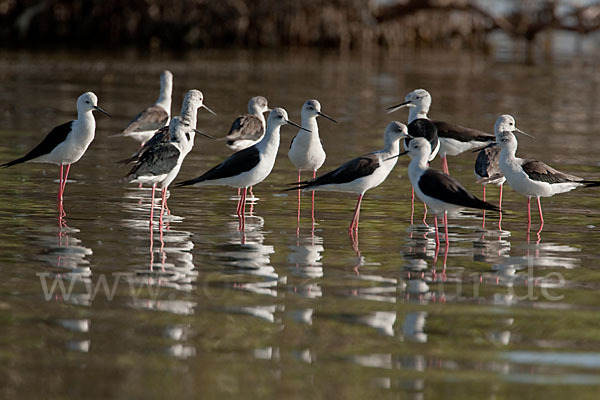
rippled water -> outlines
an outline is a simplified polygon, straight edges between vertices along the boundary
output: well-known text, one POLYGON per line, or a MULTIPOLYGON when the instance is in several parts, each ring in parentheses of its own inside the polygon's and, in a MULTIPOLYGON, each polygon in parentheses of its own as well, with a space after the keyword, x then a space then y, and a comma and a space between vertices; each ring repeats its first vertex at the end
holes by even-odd
MULTIPOLYGON (((74 117, 76 97, 92 89, 113 118, 97 115, 97 138, 83 159, 73 166, 65 195, 66 227, 60 229, 55 203, 58 169, 50 165, 28 164, 1 171, 4 190, 0 191, 0 316, 2 331, 0 353, 0 392, 3 397, 150 397, 190 398, 238 395, 248 398, 371 398, 377 396, 408 398, 595 398, 600 383, 599 272, 600 207, 597 190, 585 189, 543 200, 546 224, 540 236, 527 241, 525 199, 506 188, 502 229, 498 229, 497 216, 488 214, 484 230, 480 212, 465 212, 450 219, 450 246, 436 249, 432 231, 420 223, 410 226, 410 186, 406 172, 407 160, 401 160, 385 183, 364 196, 359 242, 352 242, 346 231, 356 199, 346 194, 316 194, 316 231, 311 230, 309 195, 303 197, 300 233, 296 235, 296 194, 280 190, 297 176, 285 154, 296 129, 283 127, 280 154, 271 177, 254 189, 257 198, 243 233, 239 233, 234 188, 172 189, 165 230, 148 230, 149 191, 119 181, 128 170, 113 163, 135 150, 136 143, 109 136, 119 131, 137 111, 157 99, 159 71, 168 67, 174 74, 174 112, 178 112, 185 90, 199 88, 218 117, 200 111, 198 129, 221 137, 252 95, 264 94, 273 106, 283 106, 298 123, 301 104, 308 98, 319 98, 325 112, 340 122, 320 121, 321 134, 328 156, 323 172, 349 158, 382 147, 383 130, 392 117, 405 122, 406 111, 389 116, 383 110, 414 88, 425 87, 434 95, 431 116, 490 131, 498 114, 513 113, 520 128, 536 136, 536 140, 521 139, 520 154, 539 158, 562 170, 588 177, 600 177, 597 130, 600 120, 600 80, 595 59, 559 59, 526 66, 509 58, 443 52, 343 54, 297 51, 290 53, 236 53, 224 51, 150 57, 134 54, 58 54, 4 53, 0 61, 0 102, 2 146, 0 160, 12 160, 37 144, 48 128, 74 117)), ((229 154, 223 143, 198 138, 179 178, 193 178, 229 154)), ((474 154, 449 159, 450 172, 481 197, 472 171, 474 154)), ((488 200, 496 202, 498 189, 488 188, 488 200)), ((422 205, 416 204, 416 222, 422 218, 422 205)))

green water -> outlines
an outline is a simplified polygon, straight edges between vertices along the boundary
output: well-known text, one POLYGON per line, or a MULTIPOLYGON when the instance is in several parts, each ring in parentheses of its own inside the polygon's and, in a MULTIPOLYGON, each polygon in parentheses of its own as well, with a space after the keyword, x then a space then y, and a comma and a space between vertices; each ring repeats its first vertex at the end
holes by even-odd
MULTIPOLYGON (((402 100, 407 92, 423 86, 433 94, 432 117, 490 131, 499 113, 514 114, 520 128, 536 136, 536 140, 521 139, 519 154, 542 159, 560 170, 588 177, 599 177, 597 127, 600 122, 600 81, 595 60, 569 59, 525 65, 507 58, 442 52, 339 54, 305 51, 262 53, 218 51, 148 57, 136 54, 4 53, 0 59, 0 161, 12 160, 36 145, 49 128, 74 117, 76 96, 91 89, 112 118, 97 114, 97 136, 86 155, 72 168, 65 196, 66 228, 59 229, 56 201, 58 167, 32 163, 0 171, 4 188, 0 193, 0 396, 7 398, 166 398, 461 398, 595 398, 600 382, 599 263, 600 213, 597 190, 585 189, 543 200, 546 222, 538 242, 536 211, 531 239, 527 240, 525 199, 506 187, 501 231, 496 214, 487 214, 484 230, 480 212, 466 212, 449 220, 450 246, 436 249, 433 232, 421 224, 422 204, 416 204, 415 226, 410 226, 410 191, 405 160, 400 160, 387 181, 364 196, 358 244, 346 234, 356 199, 352 194, 316 194, 316 230, 311 232, 310 196, 303 196, 300 232, 296 234, 296 193, 281 190, 297 176, 285 153, 296 129, 283 127, 281 150, 271 177, 255 187, 256 201, 244 233, 239 233, 234 188, 172 189, 163 236, 148 229, 150 191, 119 181, 128 170, 113 163, 136 150, 136 142, 112 137, 140 110, 157 99, 159 71, 168 67, 174 74, 173 109, 177 114, 186 89, 198 88, 218 117, 199 111, 198 128, 217 137, 225 135, 233 118, 245 111, 249 96, 266 95, 271 106, 283 106, 297 123, 302 103, 317 97, 324 112, 340 122, 318 121, 328 158, 321 171, 331 170, 345 160, 382 147, 384 128, 392 118, 406 121, 406 110, 388 116, 383 109, 402 100)), ((195 177, 230 154, 223 142, 199 139, 182 167, 180 179, 195 177)), ((476 195, 482 196, 473 174, 474 153, 448 159, 451 173, 476 195)), ((487 200, 497 202, 498 190, 490 186, 487 200)))

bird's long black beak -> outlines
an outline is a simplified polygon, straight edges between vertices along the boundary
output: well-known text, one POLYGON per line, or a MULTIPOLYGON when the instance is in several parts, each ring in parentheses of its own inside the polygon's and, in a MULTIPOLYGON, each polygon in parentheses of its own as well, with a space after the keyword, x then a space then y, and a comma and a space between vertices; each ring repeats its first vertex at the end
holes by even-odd
POLYGON ((515 127, 515 130, 512 132, 516 132, 533 139, 535 139, 535 137, 515 127))
POLYGON ((409 150, 402 152, 394 156, 392 156, 384 160, 385 161, 387 161, 404 155, 408 154, 409 150))
POLYGON ((496 142, 492 142, 487 145, 473 150, 472 152, 475 153, 479 152, 486 149, 491 148, 497 145, 497 143, 496 142))
POLYGON ((207 111, 216 116, 217 114, 213 111, 207 106, 204 104, 200 107, 206 109, 207 111))
POLYGON ((196 129, 193 129, 193 131, 197 134, 201 135, 207 138, 214 140, 216 140, 216 138, 210 135, 196 129))
POLYGON ((404 102, 399 104, 386 108, 387 113, 389 114, 394 112, 403 107, 407 106, 407 105, 412 103, 412 101, 406 101, 404 102))
POLYGON ((337 123, 337 121, 321 112, 317 112, 318 115, 327 119, 335 123, 337 123))
POLYGON ((308 129, 304 128, 297 124, 288 120, 285 120, 285 122, 300 129, 304 130, 308 132, 312 132, 308 129))
POLYGON ((105 114, 110 117, 113 117, 110 114, 98 106, 93 106, 93 109, 101 112, 105 114))

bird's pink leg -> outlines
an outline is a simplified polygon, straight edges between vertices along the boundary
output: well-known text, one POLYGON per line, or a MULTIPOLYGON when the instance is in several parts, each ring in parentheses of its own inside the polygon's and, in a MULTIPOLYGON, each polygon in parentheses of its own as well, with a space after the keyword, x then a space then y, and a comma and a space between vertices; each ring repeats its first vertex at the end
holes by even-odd
POLYGON ((160 214, 159 219, 159 229, 161 229, 161 234, 162 236, 163 216, 166 205, 166 196, 167 190, 166 188, 162 188, 162 197, 160 214))
POLYGON ((154 209, 154 203, 156 184, 153 184, 152 189, 151 201, 150 220, 150 226, 152 230, 153 221, 154 209))
POLYGON ((250 195, 250 196, 254 198, 255 197, 253 193, 253 188, 251 185, 248 190, 250 195))
POLYGON ((60 164, 60 170, 59 185, 59 189, 57 199, 58 203, 61 203, 62 201, 62 197, 63 179, 63 164, 60 164))
POLYGON ((237 206, 236 211, 236 215, 239 217, 241 215, 242 197, 241 192, 241 188, 238 188, 239 197, 237 206))
POLYGON ((447 161, 447 157, 445 155, 443 158, 442 156, 443 172, 446 173, 448 176, 449 174, 449 170, 447 161))
POLYGON ((437 214, 435 214, 434 217, 435 232, 435 236, 436 248, 439 247, 440 242, 439 237, 438 223, 437 214))
POLYGON ((503 184, 500 185, 499 200, 499 204, 498 206, 501 211, 502 208, 502 202, 503 188, 503 184))
POLYGON ((411 214, 410 221, 411 227, 414 223, 414 202, 415 198, 414 187, 413 188, 411 184, 411 214))
POLYGON ((71 164, 67 164, 67 167, 64 176, 62 184, 61 193, 61 199, 62 199, 66 185, 67 181, 67 179, 70 169, 71 164))
MULTIPOLYGON (((315 222, 315 209, 314 205, 315 195, 315 191, 312 191, 312 203, 311 207, 312 225, 312 229, 314 232, 315 222)), ((316 170, 313 170, 313 179, 317 178, 316 177, 316 170)))
MULTIPOLYGON (((299 188, 297 191, 297 236, 299 233, 300 214, 301 200, 301 191, 299 188)), ((298 170, 298 185, 300 185, 301 179, 301 172, 302 171, 298 170)))
POLYGON ((527 204, 528 214, 528 229, 527 227, 528 232, 529 232, 531 225, 531 212, 530 208, 531 198, 532 197, 528 196, 527 204))
POLYGON ((543 228, 544 224, 543 213, 542 214, 541 201, 539 195, 537 198, 538 209, 540 218, 540 227, 537 233, 538 237, 539 236, 543 228))
POLYGON ((353 230, 357 232, 358 230, 358 226, 360 210, 363 194, 358 195, 358 200, 355 209, 352 221, 350 225, 348 230, 351 235, 353 230))
POLYGON ((449 244, 448 231, 448 224, 447 211, 444 211, 444 217, 445 235, 446 246, 447 248, 449 244))
MULTIPOLYGON (((486 212, 487 211, 483 210, 483 215, 482 228, 485 229, 485 220, 486 212)), ((485 203, 486 199, 486 185, 483 185, 483 200, 485 203)))
POLYGON ((240 197, 241 195, 241 190, 239 187, 237 190, 237 196, 240 197))
POLYGON ((429 226, 428 225, 426 221, 426 219, 428 211, 426 203, 423 203, 424 208, 423 223, 425 226, 429 226))
POLYGON ((245 229, 245 207, 247 192, 247 188, 243 188, 241 197, 240 202, 240 213, 238 214, 240 217, 239 230, 244 231, 245 229))

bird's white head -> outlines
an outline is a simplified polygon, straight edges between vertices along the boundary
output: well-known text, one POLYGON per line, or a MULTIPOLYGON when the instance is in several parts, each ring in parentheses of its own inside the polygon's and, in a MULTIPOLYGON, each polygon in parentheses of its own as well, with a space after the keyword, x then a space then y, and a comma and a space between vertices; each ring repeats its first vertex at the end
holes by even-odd
POLYGON ((248 110, 249 114, 256 115, 262 114, 272 110, 268 106, 268 102, 266 98, 262 96, 255 96, 250 99, 248 103, 248 110))
POLYGON ((288 115, 285 109, 279 107, 274 109, 270 112, 269 117, 267 122, 267 126, 268 130, 283 126, 284 125, 289 124, 296 127, 310 132, 310 130, 303 128, 297 124, 294 123, 288 120, 288 115))
POLYGON ((79 113, 84 113, 96 110, 101 112, 109 116, 109 114, 98 106, 98 99, 96 95, 92 92, 87 92, 78 97, 77 103, 77 108, 79 113))
POLYGON ((500 139, 498 135, 504 132, 512 132, 516 130, 516 124, 515 120, 512 116, 507 114, 503 114, 498 117, 494 126, 494 130, 497 140, 500 139))
POLYGON ((431 146, 428 140, 422 137, 412 138, 408 146, 407 152, 411 159, 424 160, 422 161, 427 162, 431 153, 431 146))
POLYGON ((196 89, 192 89, 187 92, 184 98, 183 103, 181 114, 183 117, 193 121, 195 121, 196 113, 198 108, 203 108, 210 112, 211 114, 216 115, 213 111, 204 104, 204 100, 202 92, 196 89))
POLYGON ((404 107, 408 107, 411 108, 409 115, 409 121, 419 118, 427 118, 427 114, 431 105, 431 96, 427 90, 423 89, 416 89, 407 94, 404 102, 387 108, 387 112, 390 113, 394 112, 404 107))
POLYGON ((301 113, 301 117, 304 124, 304 121, 311 118, 315 118, 321 116, 334 122, 338 122, 321 112, 321 105, 318 100, 314 99, 310 99, 305 102, 302 108, 301 113))
POLYGON ((388 124, 385 130, 384 134, 386 142, 390 141, 391 142, 407 138, 408 136, 408 129, 406 125, 397 121, 393 121, 388 124))

